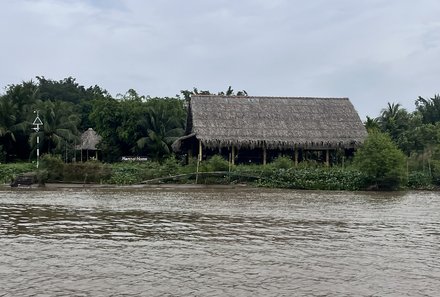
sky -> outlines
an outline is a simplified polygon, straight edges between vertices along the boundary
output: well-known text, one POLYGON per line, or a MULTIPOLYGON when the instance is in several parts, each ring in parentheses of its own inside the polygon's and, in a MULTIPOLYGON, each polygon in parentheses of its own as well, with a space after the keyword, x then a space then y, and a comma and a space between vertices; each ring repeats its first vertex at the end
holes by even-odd
POLYGON ((7 85, 16 84, 43 76, 48 79, 60 80, 70 76, 86 87, 98 85, 114 96, 133 88, 141 95, 164 97, 179 94, 180 90, 196 88, 213 92, 225 91, 230 85, 235 90, 246 90, 249 95, 260 96, 324 97, 349 97, 362 119, 367 116, 376 117, 388 102, 399 103, 409 111, 415 110, 414 102, 420 96, 429 98, 440 92, 440 1, 434 0, 184 0, 0 0, 0 93, 4 93, 7 85))

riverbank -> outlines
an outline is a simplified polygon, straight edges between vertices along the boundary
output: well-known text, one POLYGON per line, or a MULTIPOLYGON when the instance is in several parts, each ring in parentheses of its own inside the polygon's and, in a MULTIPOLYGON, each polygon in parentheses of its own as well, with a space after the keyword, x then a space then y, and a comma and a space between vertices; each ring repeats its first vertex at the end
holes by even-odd
POLYGON ((234 189, 247 190, 245 189, 254 190, 258 188, 247 184, 222 185, 210 184, 138 184, 126 185, 104 184, 95 184, 87 183, 89 184, 73 183, 47 183, 43 186, 36 184, 30 186, 26 186, 12 187, 8 184, 0 184, 0 190, 11 190, 9 189, 18 190, 28 189, 37 190, 52 190, 75 189, 112 189, 116 190, 135 189, 147 189, 180 190, 189 190, 210 189, 217 190, 234 189))
POLYGON ((0 246, 3 271, 9 272, 2 275, 2 296, 85 296, 102 296, 119 295, 144 296, 147 289, 150 296, 308 296, 313 295, 348 296, 435 296, 440 289, 438 278, 440 267, 438 216, 440 212, 440 194, 421 192, 369 192, 307 191, 274 189, 230 190, 131 190, 117 187, 121 191, 93 189, 82 190, 60 189, 48 191, 0 191, 0 208, 3 212, 0 221, 0 246))
POLYGON ((220 157, 201 162, 197 167, 195 162, 188 165, 182 165, 174 158, 168 159, 161 163, 153 162, 127 162, 107 164, 94 161, 82 163, 71 163, 65 164, 57 158, 48 156, 43 159, 39 171, 29 164, 0 164, 0 182, 8 184, 19 176, 27 174, 32 171, 33 183, 42 182, 53 188, 72 187, 109 188, 113 187, 146 188, 174 188, 178 185, 184 188, 214 186, 234 188, 246 186, 251 187, 311 190, 342 190, 351 191, 374 190, 398 190, 402 189, 419 190, 436 190, 438 186, 430 175, 422 172, 408 172, 406 179, 399 187, 386 187, 373 179, 358 168, 351 165, 326 167, 313 163, 304 163, 294 166, 289 158, 280 158, 267 165, 231 165, 220 157))

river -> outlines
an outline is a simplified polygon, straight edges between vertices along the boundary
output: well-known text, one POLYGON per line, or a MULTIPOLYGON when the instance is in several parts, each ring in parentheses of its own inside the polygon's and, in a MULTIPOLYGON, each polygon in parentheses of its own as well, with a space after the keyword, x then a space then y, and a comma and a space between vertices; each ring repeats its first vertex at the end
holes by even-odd
POLYGON ((3 188, 0 193, 0 296, 246 296, 440 296, 440 194, 435 192, 399 192, 387 193, 295 191, 240 188, 234 189, 102 189, 12 190, 3 188))

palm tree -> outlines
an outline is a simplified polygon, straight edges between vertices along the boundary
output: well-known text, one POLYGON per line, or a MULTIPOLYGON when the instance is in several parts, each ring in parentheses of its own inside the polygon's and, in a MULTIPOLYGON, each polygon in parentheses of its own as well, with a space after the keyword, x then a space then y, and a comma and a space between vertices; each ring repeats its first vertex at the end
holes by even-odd
POLYGON ((379 126, 379 119, 377 118, 370 118, 368 115, 364 124, 364 125, 368 132, 372 131, 378 131, 380 127, 379 126))
POLYGON ((16 121, 17 109, 16 105, 12 101, 5 97, 1 97, 0 100, 0 138, 9 138, 10 140, 15 141, 14 128, 16 121))
POLYGON ((440 121, 440 95, 436 94, 433 98, 427 99, 424 98, 419 96, 419 97, 416 101, 416 106, 417 110, 422 116, 423 121, 424 123, 428 123, 435 124, 435 123, 440 121))
POLYGON ((381 111, 381 114, 378 119, 379 124, 382 130, 390 135, 394 141, 398 141, 399 135, 408 129, 408 124, 410 117, 407 111, 398 103, 397 104, 393 103, 388 103, 386 108, 381 111))
POLYGON ((57 153, 61 152, 63 146, 66 142, 71 144, 79 142, 79 134, 77 128, 79 124, 80 120, 79 116, 73 112, 73 107, 70 103, 59 101, 53 102, 49 100, 39 104, 37 108, 40 112, 40 117, 43 123, 42 129, 38 132, 31 134, 29 142, 34 151, 36 148, 36 137, 40 136, 40 147, 43 153, 57 153))
POLYGON ((140 123, 146 133, 137 140, 137 146, 141 149, 147 148, 150 156, 155 160, 159 160, 171 154, 171 145, 176 139, 184 134, 184 130, 185 112, 181 101, 176 99, 153 99, 155 100, 150 100, 147 114, 140 123))
POLYGON ((13 102, 10 98, 4 96, 0 98, 0 143, 6 155, 10 155, 14 154, 14 145, 17 141, 16 134, 20 132, 23 132, 28 123, 24 122, 18 123, 18 118, 19 114, 17 104, 13 102))

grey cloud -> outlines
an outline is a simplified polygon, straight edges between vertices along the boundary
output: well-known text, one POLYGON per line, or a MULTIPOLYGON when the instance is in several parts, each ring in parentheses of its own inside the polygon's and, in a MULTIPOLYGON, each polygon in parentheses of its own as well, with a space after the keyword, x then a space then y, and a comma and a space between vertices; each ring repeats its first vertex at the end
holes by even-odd
POLYGON ((0 72, 0 82, 3 86, 40 75, 55 79, 73 75, 84 85, 98 84, 115 94, 133 88, 142 94, 156 96, 173 96, 181 89, 196 87, 216 91, 223 90, 229 85, 255 95, 294 96, 349 96, 362 116, 376 116, 388 101, 396 101, 411 109, 418 95, 431 96, 438 91, 438 79, 440 71, 436 64, 440 57, 439 29, 436 12, 440 11, 440 2, 433 0, 412 1, 408 0, 382 0, 360 1, 341 0, 327 1, 247 0, 243 1, 221 0, 212 1, 196 0, 143 1, 139 0, 115 1, 92 0, 72 1, 39 0, 35 1, 7 1, 0 12, 0 33, 4 41, 0 51, 4 71, 0 72))

